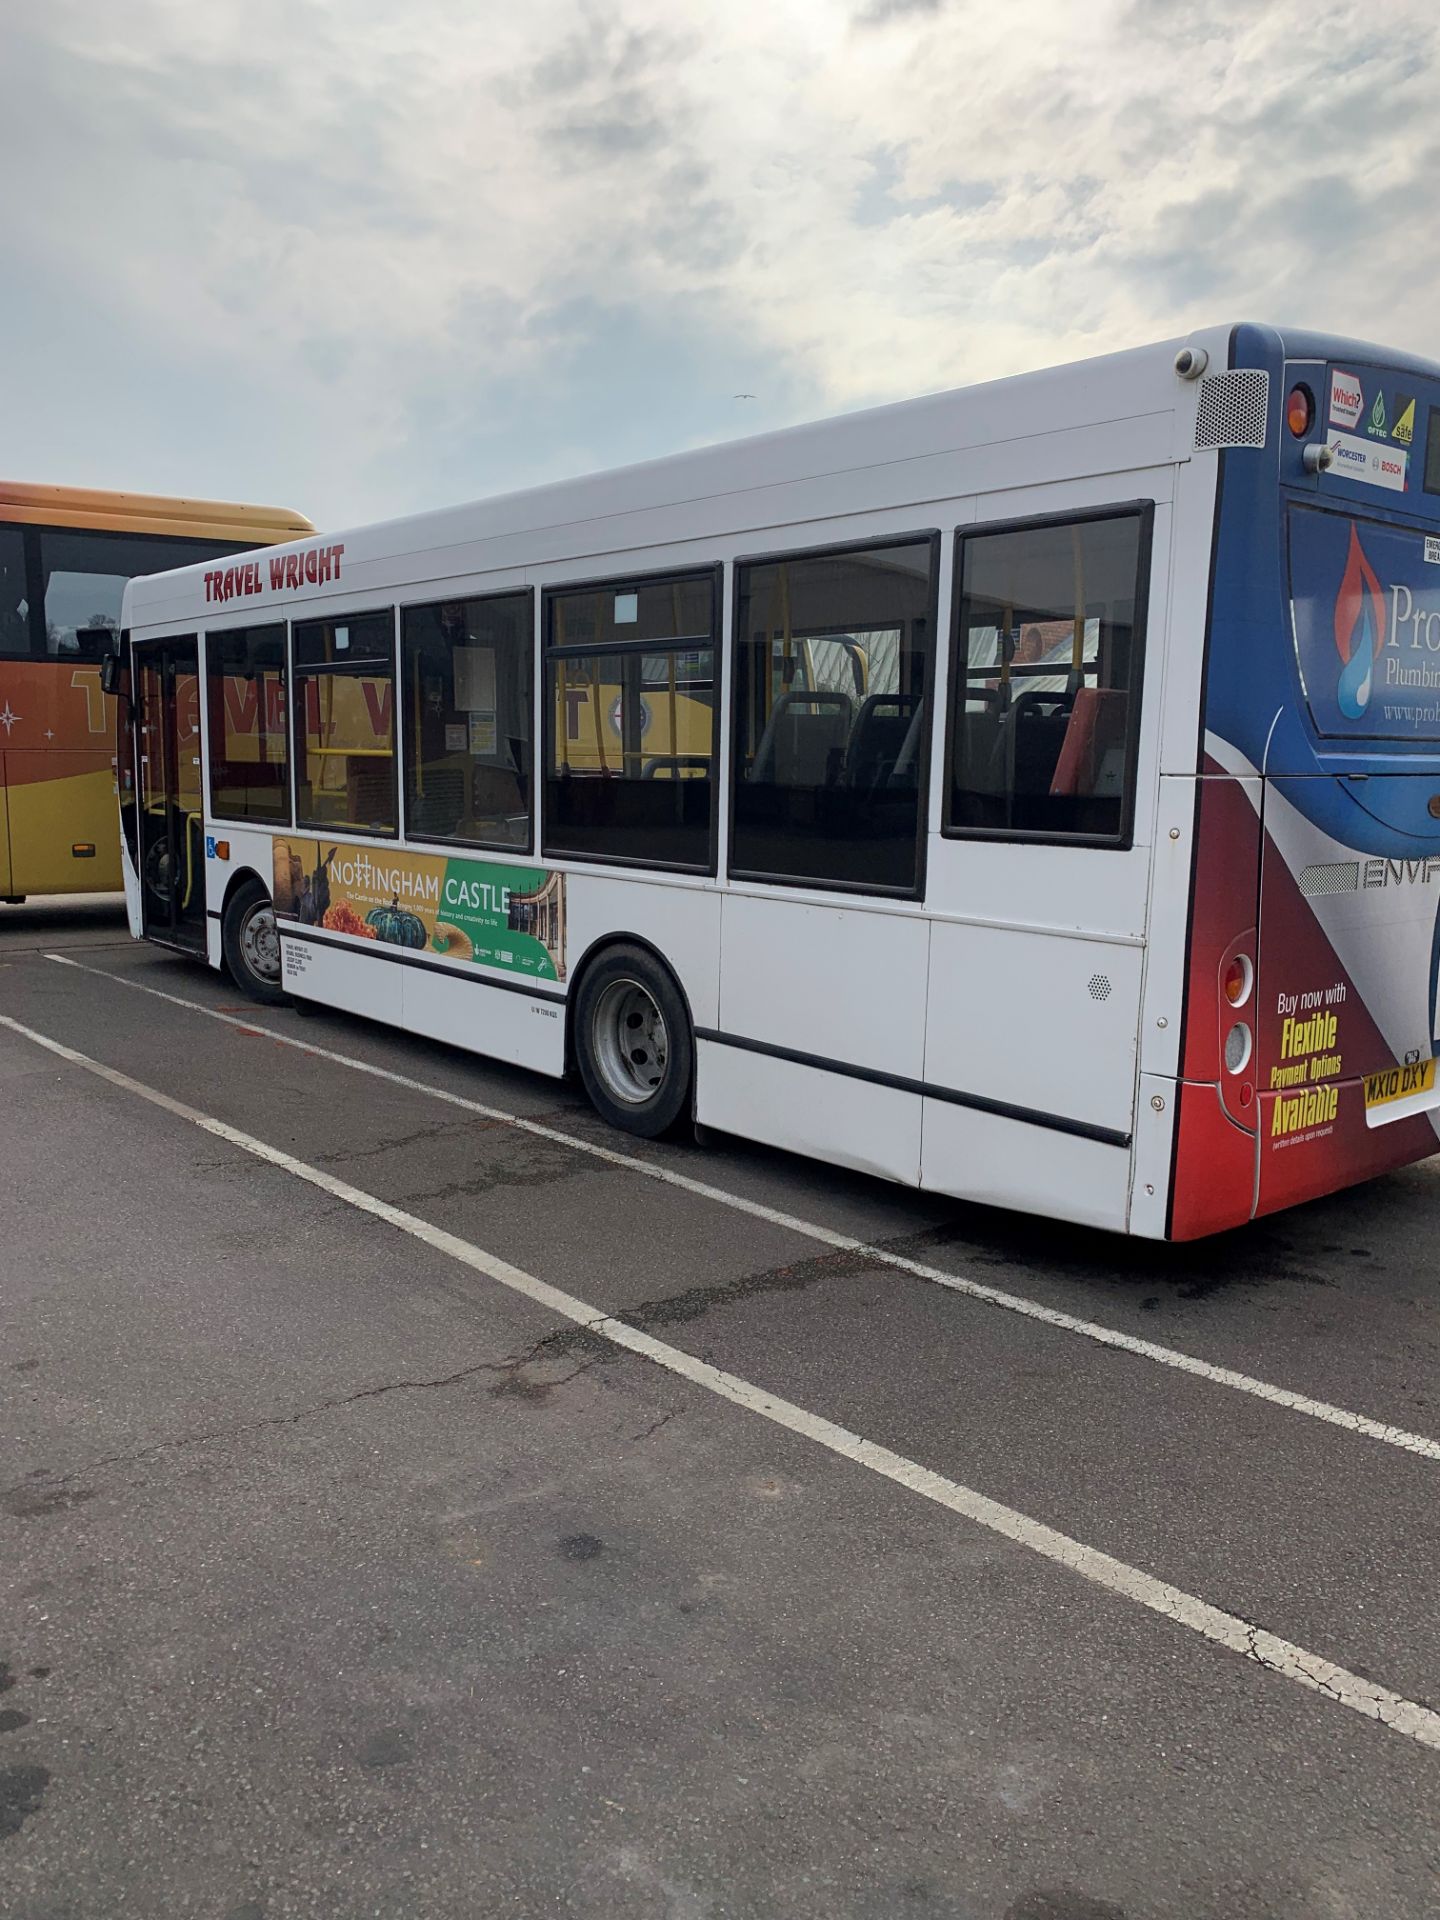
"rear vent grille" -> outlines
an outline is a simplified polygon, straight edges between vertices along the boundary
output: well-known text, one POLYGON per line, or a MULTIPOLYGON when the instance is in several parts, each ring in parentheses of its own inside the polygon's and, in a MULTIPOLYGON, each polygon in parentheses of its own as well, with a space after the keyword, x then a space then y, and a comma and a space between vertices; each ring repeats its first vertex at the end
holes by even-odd
POLYGON ((1263 369, 1234 369, 1201 379, 1195 430, 1195 448, 1202 449, 1237 447, 1264 447, 1267 438, 1269 374, 1263 369))
POLYGON ((1088 984, 1088 989, 1092 999, 1101 1002, 1108 1000, 1112 990, 1111 980, 1107 976, 1098 973, 1092 976, 1088 984))
POLYGON ((1308 898, 1324 897, 1359 891, 1359 865, 1356 861, 1318 864, 1305 867, 1301 872, 1299 886, 1302 896, 1308 898))

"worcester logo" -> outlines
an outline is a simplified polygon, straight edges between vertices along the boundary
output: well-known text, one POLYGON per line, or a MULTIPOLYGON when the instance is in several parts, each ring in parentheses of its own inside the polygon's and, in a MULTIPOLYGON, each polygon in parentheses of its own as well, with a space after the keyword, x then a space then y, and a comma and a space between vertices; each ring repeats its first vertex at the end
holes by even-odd
POLYGON ((1335 640, 1341 663, 1337 686, 1337 702, 1344 717, 1355 721, 1364 715, 1372 694, 1375 660, 1383 643, 1385 628, 1385 609, 1380 583, 1361 546, 1357 530, 1352 523, 1346 564, 1336 599, 1334 614, 1335 640))

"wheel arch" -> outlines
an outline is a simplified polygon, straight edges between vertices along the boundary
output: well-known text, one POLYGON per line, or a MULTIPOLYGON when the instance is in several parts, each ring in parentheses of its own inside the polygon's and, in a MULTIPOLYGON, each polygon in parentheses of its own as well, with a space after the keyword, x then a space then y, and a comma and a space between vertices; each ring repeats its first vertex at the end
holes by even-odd
POLYGON ((252 866, 239 867, 228 878, 219 910, 222 923, 236 894, 243 886, 252 881, 256 882, 263 888, 267 895, 273 898, 272 886, 262 874, 252 866))

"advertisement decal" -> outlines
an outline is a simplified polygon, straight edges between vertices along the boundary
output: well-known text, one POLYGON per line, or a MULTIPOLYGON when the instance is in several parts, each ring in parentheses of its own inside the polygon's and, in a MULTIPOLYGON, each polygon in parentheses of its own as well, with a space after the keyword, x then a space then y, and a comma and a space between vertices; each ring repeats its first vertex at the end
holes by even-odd
POLYGON ((273 895, 277 917, 363 940, 557 982, 565 979, 565 876, 541 868, 331 841, 276 838, 273 842, 273 895))
POLYGON ((1430 547, 1425 535, 1403 528, 1308 510, 1294 510, 1290 520, 1291 604, 1296 650, 1307 699, 1317 728, 1331 736, 1440 739, 1440 581, 1427 565, 1430 547))
POLYGON ((1327 441, 1333 464, 1331 470, 1335 476, 1393 491, 1405 492, 1408 484, 1408 453, 1351 434, 1332 432, 1327 441))

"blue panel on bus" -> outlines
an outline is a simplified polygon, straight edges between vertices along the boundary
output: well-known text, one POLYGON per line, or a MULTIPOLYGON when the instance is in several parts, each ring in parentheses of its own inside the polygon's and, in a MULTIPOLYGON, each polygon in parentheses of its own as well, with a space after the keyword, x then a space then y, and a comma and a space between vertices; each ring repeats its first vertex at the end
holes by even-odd
MULTIPOLYGON (((1204 728, 1271 776, 1299 776, 1293 802, 1317 826, 1349 845, 1378 856, 1412 856, 1418 842, 1440 851, 1440 826, 1426 808, 1440 776, 1440 724, 1420 721, 1426 689, 1418 683, 1395 683, 1410 720, 1378 724, 1345 715, 1338 680, 1355 652, 1348 617, 1382 623, 1375 593, 1345 599, 1339 613, 1348 651, 1336 641, 1337 597, 1344 582, 1351 524, 1356 525, 1388 619, 1388 587, 1404 586, 1424 612, 1440 604, 1425 582, 1424 538, 1440 537, 1440 498, 1413 486, 1406 493, 1337 473, 1304 474, 1301 442, 1284 421, 1288 387, 1302 378, 1316 396, 1315 440, 1329 423, 1332 370, 1374 372, 1365 350, 1317 336, 1285 337, 1268 328, 1244 325, 1232 337, 1232 363, 1270 371, 1271 409, 1266 447, 1229 449, 1223 455, 1204 699, 1204 728), (1292 624, 1287 521, 1300 526, 1299 633, 1292 624)), ((1440 381, 1431 369, 1410 362, 1399 385, 1416 398, 1416 441, 1432 400, 1440 408, 1440 381)), ((1345 688, 1351 706, 1360 706, 1363 662, 1345 688)), ((1383 681, 1372 673, 1364 714, 1377 709, 1383 681)), ((1390 421, 1395 377, 1379 381, 1390 421)), ((1410 649, 1406 630, 1400 651, 1429 659, 1423 630, 1419 652, 1410 649)), ((1353 389, 1340 405, 1347 414, 1356 403, 1353 389)), ((1440 709, 1440 688, 1430 701, 1440 709)))
POLYGON ((1316 398, 1319 409, 1316 437, 1323 437, 1333 463, 1320 481, 1322 494, 1341 485, 1347 495, 1388 496, 1391 505, 1419 505, 1404 498, 1420 491, 1421 469, 1416 462, 1434 389, 1420 393, 1420 384, 1412 374, 1394 375, 1374 365, 1331 363, 1316 398))
POLYGON ((1295 641, 1306 699, 1318 730, 1326 736, 1359 739, 1413 740, 1440 736, 1440 534, 1348 513, 1292 507, 1289 517, 1290 589, 1295 641))

